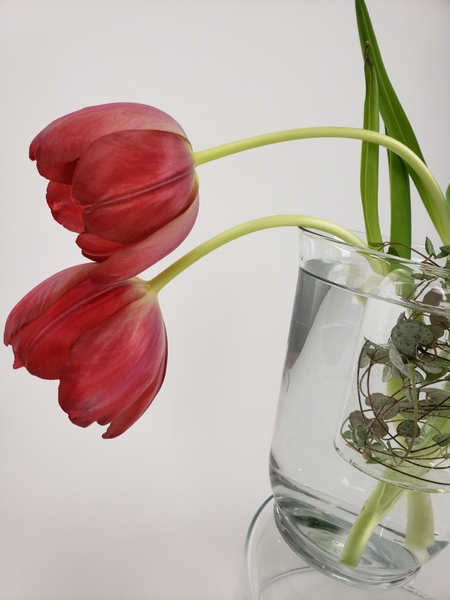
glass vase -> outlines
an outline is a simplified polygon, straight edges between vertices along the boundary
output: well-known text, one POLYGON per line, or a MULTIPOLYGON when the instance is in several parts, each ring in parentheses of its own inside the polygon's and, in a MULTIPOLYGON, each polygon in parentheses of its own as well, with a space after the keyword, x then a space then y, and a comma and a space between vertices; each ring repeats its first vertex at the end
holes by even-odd
POLYGON ((423 566, 446 548, 450 539, 450 409, 450 271, 417 253, 418 260, 403 259, 391 253, 366 250, 316 232, 301 231, 300 266, 270 457, 270 471, 276 525, 285 541, 298 556, 325 575, 359 588, 386 590, 409 583, 423 566))
POLYGON ((273 516, 273 496, 259 508, 250 525, 246 539, 244 563, 238 588, 234 600, 315 600, 323 598, 337 600, 384 600, 434 600, 427 595, 408 585, 388 589, 381 592, 376 588, 363 590, 355 587, 350 587, 331 578, 323 577, 320 571, 306 564, 285 542, 276 526, 273 516))

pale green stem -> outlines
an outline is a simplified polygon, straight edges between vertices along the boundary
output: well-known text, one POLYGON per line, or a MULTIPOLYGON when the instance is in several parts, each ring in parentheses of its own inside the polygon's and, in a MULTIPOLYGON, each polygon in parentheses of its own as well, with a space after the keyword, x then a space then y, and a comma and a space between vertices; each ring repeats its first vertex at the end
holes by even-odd
MULTIPOLYGON (((422 551, 421 556, 422 562, 431 558, 425 550, 434 543, 435 538, 433 508, 432 503, 431 493, 426 491, 422 492, 418 491, 408 491, 407 496, 407 526, 405 542, 405 547, 415 552, 422 551)), ((428 422, 428 427, 431 432, 439 431, 441 434, 450 433, 450 419, 443 417, 433 417, 428 422)), ((417 450, 428 446, 430 442, 430 437, 434 434, 430 433, 420 445, 416 445, 417 450)), ((416 475, 420 476, 430 470, 424 467, 416 471, 416 475)), ((437 450, 433 457, 439 457, 439 450, 437 450)), ((432 459, 433 455, 428 456, 432 459)))
POLYGON ((194 153, 195 162, 197 166, 232 154, 267 145, 288 141, 317 138, 334 138, 353 139, 373 143, 387 148, 402 158, 417 174, 430 195, 431 201, 426 208, 435 227, 444 244, 450 244, 450 212, 443 194, 435 179, 423 161, 409 148, 394 138, 377 132, 359 128, 335 127, 324 127, 301 128, 269 133, 247 138, 194 153))
POLYGON ((340 561, 344 564, 354 567, 358 565, 371 536, 374 531, 381 521, 390 511, 395 504, 406 490, 389 484, 384 482, 379 481, 362 508, 352 527, 341 554, 340 561))
MULTIPOLYGON (((433 545, 435 538, 433 508, 430 493, 414 491, 407 492, 407 528, 405 542, 405 547, 412 551, 422 551, 433 545)), ((422 559, 427 554, 423 554, 422 559)))
MULTIPOLYGON (((349 566, 356 567, 360 561, 372 534, 380 523, 407 490, 385 482, 379 481, 365 503, 354 523, 345 544, 340 557, 340 562, 349 566)), ((405 542, 405 547, 413 551, 425 550, 434 543, 434 523, 432 503, 429 492, 408 491, 407 496, 408 503, 407 528, 405 542)))
POLYGON ((412 435, 408 444, 407 450, 402 460, 399 464, 399 466, 409 457, 410 453, 415 442, 416 437, 416 430, 418 426, 419 413, 418 412, 419 408, 418 395, 415 376, 415 372, 414 365, 408 362, 407 367, 409 371, 412 391, 413 409, 413 417, 414 431, 412 435))
POLYGON ((357 236, 350 231, 336 224, 326 220, 309 216, 292 214, 265 217, 249 221, 229 229, 204 242, 183 256, 148 282, 148 283, 157 293, 173 279, 190 266, 208 254, 220 247, 240 237, 265 229, 290 226, 310 228, 322 231, 335 236, 346 242, 359 247, 366 248, 366 244, 357 236))

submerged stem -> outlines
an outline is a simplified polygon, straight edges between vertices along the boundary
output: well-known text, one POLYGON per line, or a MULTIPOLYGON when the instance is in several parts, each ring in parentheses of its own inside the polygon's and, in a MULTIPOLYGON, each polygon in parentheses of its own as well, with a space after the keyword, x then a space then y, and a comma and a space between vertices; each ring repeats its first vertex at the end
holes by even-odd
POLYGON ((430 494, 426 492, 407 491, 407 528, 405 542, 405 547, 410 550, 414 551, 425 550, 433 544, 435 539, 433 509, 430 494))
POLYGON ((405 491, 404 489, 379 481, 362 508, 352 527, 341 554, 340 561, 344 564, 354 567, 358 565, 371 536, 374 531, 384 517, 389 513, 391 509, 405 491))

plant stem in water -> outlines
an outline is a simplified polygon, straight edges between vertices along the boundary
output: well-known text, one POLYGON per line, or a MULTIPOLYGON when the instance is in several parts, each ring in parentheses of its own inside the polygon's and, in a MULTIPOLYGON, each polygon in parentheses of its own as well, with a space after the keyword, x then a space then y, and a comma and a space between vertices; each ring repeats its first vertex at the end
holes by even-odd
POLYGON ((340 558, 340 562, 349 566, 356 567, 359 563, 369 540, 372 534, 380 522, 389 512, 405 491, 404 489, 379 481, 367 500, 364 505, 355 521, 342 551, 340 558))

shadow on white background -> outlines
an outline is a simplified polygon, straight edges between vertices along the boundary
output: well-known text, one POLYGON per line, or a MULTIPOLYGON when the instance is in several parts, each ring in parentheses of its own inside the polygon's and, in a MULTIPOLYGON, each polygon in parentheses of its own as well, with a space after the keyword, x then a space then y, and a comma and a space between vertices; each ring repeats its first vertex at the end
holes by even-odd
MULTIPOLYGON (((131 430, 116 440, 104 441, 97 425, 84 430, 71 425, 57 404, 57 382, 37 380, 24 371, 13 371, 11 349, 1 350, 0 491, 0 600, 230 600, 237 583, 246 531, 255 510, 270 493, 267 462, 297 268, 297 251, 295 230, 261 232, 215 252, 183 274, 160 294, 168 331, 170 356, 166 382, 151 408, 131 430)), ((127 0, 4 0, 0 3, 1 111, 0 165, 2 270, 1 321, 25 293, 52 273, 83 261, 72 236, 53 221, 45 202, 45 183, 27 157, 29 141, 51 120, 88 105, 128 100, 154 105, 173 115, 187 132, 195 150, 267 131, 314 125, 361 126, 364 90, 362 62, 351 0, 127 0)), ((147 274, 155 273, 194 245, 239 222, 269 214, 298 212, 328 218, 353 229, 363 228, 359 202, 359 143, 320 139, 261 149, 200 167, 201 209, 197 224, 184 245, 147 274)), ((450 87, 448 83, 450 3, 446 0, 367 0, 391 78, 410 117, 432 171, 443 188, 449 183, 448 158, 450 87)), ((449 579, 445 572, 423 578, 423 589, 439 600, 448 600, 449 579)), ((416 199, 415 238, 420 241, 433 229, 416 199)))

